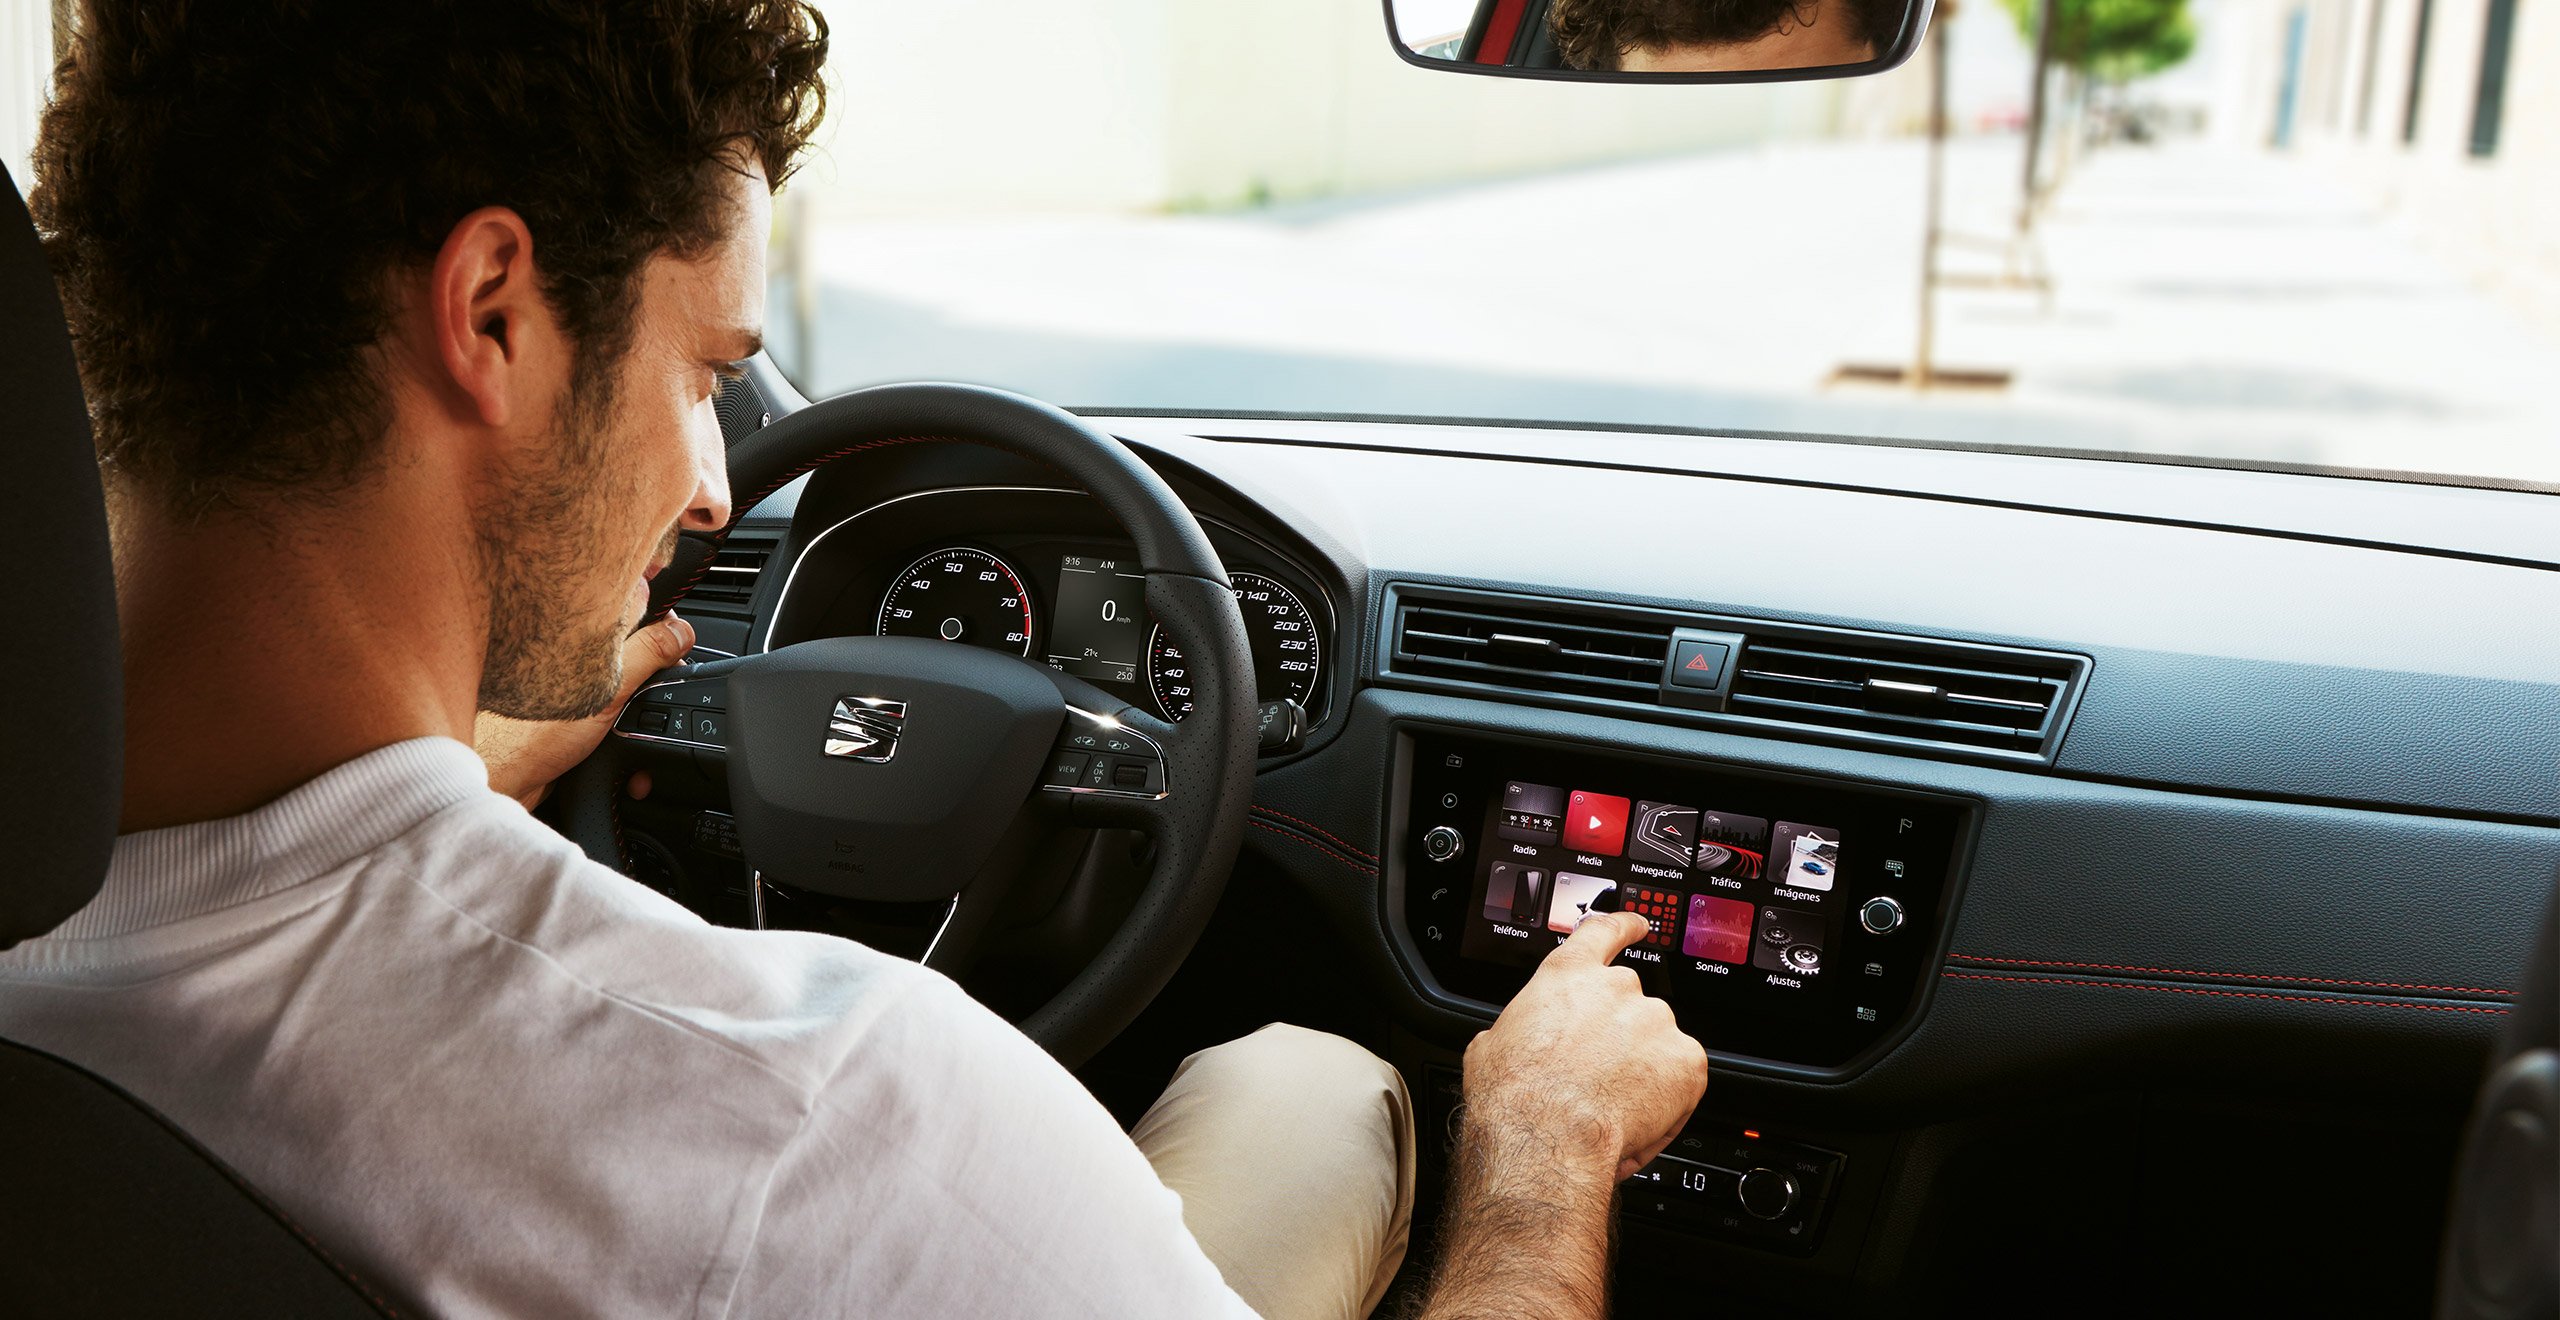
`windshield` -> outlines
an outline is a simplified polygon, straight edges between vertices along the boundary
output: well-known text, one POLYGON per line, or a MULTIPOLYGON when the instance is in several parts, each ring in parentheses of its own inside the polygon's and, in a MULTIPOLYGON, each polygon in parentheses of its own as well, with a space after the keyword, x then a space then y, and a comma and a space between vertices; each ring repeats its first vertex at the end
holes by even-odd
MULTIPOLYGON (((2560 482, 2560 248, 2548 237, 2560 167, 2543 130, 2545 41, 2509 55, 2515 0, 2055 0, 2057 47, 2036 97, 2035 0, 1941 0, 1930 39, 1907 65, 1872 79, 1725 87, 1555 84, 1427 71, 1396 58, 1374 0, 1311 0, 1280 6, 958 0, 923 6, 835 0, 830 127, 779 207, 770 339, 776 361, 811 396, 907 378, 990 383, 1088 410, 1370 414, 1827 434, 2538 484, 2560 482), (1944 135, 1932 139, 1933 70, 1944 66, 1944 135)), ((1458 33, 1472 0, 1401 0, 1408 11, 1458 33)))

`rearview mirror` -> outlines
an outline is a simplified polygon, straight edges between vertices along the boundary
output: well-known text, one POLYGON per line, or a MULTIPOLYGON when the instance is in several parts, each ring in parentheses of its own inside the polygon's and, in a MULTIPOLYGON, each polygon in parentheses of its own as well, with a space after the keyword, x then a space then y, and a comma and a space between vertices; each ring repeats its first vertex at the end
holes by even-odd
POLYGON ((1901 64, 1916 50, 1930 18, 1933 0, 1384 0, 1390 36, 1399 55, 1412 64, 1451 71, 1584 81, 1751 82, 1823 79, 1879 73, 1901 64))

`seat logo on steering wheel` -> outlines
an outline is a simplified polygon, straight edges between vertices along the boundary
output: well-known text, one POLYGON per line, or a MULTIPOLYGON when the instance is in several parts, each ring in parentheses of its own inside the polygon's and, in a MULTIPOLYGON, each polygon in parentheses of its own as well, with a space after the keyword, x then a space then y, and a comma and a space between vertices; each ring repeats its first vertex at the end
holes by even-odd
POLYGON ((824 749, 826 756, 878 763, 888 762, 896 751, 907 708, 906 703, 877 697, 839 696, 829 721, 824 749))

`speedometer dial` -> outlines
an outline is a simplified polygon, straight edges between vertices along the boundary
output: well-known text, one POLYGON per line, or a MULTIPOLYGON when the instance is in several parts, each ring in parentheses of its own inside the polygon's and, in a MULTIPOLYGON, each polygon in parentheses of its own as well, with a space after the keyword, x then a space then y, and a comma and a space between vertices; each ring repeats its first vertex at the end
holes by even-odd
MULTIPOLYGON (((1320 672, 1320 639, 1314 616, 1295 594, 1275 580, 1254 572, 1235 572, 1229 577, 1246 627, 1254 664, 1258 701, 1286 698, 1308 706, 1320 672)), ((1159 623, 1150 634, 1147 679, 1158 706, 1169 720, 1180 721, 1194 708, 1194 690, 1186 658, 1159 623)))
POLYGON ((901 572, 884 595, 875 630, 881 636, 936 637, 1026 656, 1031 648, 1034 616, 1031 599, 1018 572, 994 554, 968 547, 951 547, 923 556, 901 572))

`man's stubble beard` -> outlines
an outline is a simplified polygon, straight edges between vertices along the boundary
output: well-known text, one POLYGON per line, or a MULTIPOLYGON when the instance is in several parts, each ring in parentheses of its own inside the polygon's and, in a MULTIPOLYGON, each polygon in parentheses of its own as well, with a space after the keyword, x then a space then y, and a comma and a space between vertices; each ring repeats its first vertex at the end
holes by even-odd
POLYGON ((599 363, 597 371, 579 371, 554 419, 541 463, 531 466, 489 502, 478 530, 479 572, 489 605, 489 631, 478 697, 479 709, 517 719, 546 721, 584 719, 602 712, 618 693, 622 642, 636 622, 619 617, 629 581, 604 582, 607 568, 623 561, 622 548, 600 543, 598 529, 615 525, 609 511, 630 495, 608 463, 617 363, 599 363))

